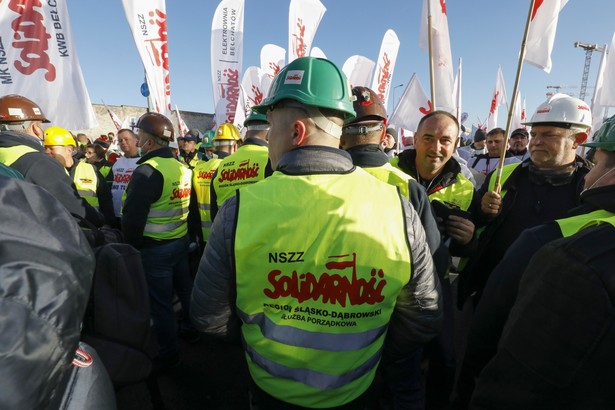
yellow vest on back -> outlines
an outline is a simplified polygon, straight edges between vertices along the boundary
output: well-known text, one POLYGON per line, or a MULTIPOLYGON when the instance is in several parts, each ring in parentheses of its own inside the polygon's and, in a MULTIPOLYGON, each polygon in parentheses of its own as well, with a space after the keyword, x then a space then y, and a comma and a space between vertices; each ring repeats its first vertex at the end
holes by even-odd
POLYGON ((300 406, 319 408, 339 406, 355 399, 371 385, 380 359, 388 324, 401 288, 407 284, 411 275, 410 251, 406 238, 403 207, 397 189, 370 176, 362 169, 358 168, 351 174, 292 176, 277 172, 263 182, 240 190, 234 252, 236 268, 237 310, 243 322, 242 329, 249 369, 253 379, 261 389, 280 400, 300 406), (382 212, 389 216, 384 219, 372 217, 382 212))
POLYGON ((608 223, 615 226, 615 215, 611 212, 602 209, 595 211, 589 213, 561 219, 555 221, 559 226, 563 237, 569 237, 586 228, 603 223, 608 223))
POLYGON ((24 155, 31 152, 38 152, 38 151, 30 147, 23 145, 16 145, 16 146, 0 148, 0 162, 8 166, 10 166, 16 161, 24 155))
POLYGON ((88 163, 80 161, 76 163, 76 166, 72 169, 71 174, 74 183, 80 196, 86 200, 89 204, 98 209, 99 207, 99 201, 96 194, 98 179, 94 166, 88 163))
POLYGON ((268 147, 252 144, 247 144, 239 147, 237 151, 231 155, 223 159, 218 168, 218 172, 216 178, 213 182, 219 208, 229 198, 235 195, 236 190, 264 179, 266 165, 268 161, 268 147))
POLYGON ((414 180, 412 177, 389 163, 386 163, 379 167, 362 167, 364 170, 378 179, 391 185, 396 186, 400 189, 400 193, 405 197, 409 199, 409 193, 408 180, 414 180))
POLYGON ((212 223, 211 218, 211 212, 210 208, 211 200, 210 188, 212 179, 215 172, 222 160, 217 158, 214 158, 207 161, 199 161, 193 170, 193 188, 196 195, 201 223, 201 227, 204 241, 207 241, 210 233, 212 223))

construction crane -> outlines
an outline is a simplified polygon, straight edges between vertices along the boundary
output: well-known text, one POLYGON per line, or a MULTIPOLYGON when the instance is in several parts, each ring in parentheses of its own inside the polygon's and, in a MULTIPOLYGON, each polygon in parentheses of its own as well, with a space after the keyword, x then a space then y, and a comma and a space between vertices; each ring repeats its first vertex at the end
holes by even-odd
POLYGON ((585 61, 579 97, 583 101, 585 98, 588 78, 590 69, 591 59, 593 51, 604 51, 596 44, 588 44, 579 42, 575 42, 573 46, 583 48, 585 51, 585 61))
MULTIPOLYGON (((546 87, 548 91, 547 91, 546 95, 549 99, 554 93, 558 93, 563 89, 579 88, 578 87, 577 85, 547 85, 546 87), (550 91, 550 90, 554 90, 555 91, 550 91)), ((573 96, 573 94, 569 92, 565 93, 572 96, 573 96)))

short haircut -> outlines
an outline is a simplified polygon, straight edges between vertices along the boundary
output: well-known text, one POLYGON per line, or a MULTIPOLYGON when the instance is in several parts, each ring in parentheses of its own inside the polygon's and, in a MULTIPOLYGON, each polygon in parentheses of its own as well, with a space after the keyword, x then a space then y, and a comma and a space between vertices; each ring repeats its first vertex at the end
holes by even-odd
POLYGON ((606 163, 603 165, 606 167, 615 167, 615 151, 609 151, 601 149, 600 150, 606 154, 606 163))
POLYGON ((440 116, 444 116, 450 118, 454 123, 457 129, 457 134, 459 134, 460 127, 457 118, 452 114, 446 111, 442 110, 437 110, 431 112, 423 117, 421 119, 418 124, 417 129, 417 131, 421 128, 422 124, 428 119, 432 117, 440 116))
POLYGON ((491 130, 486 134, 487 138, 494 135, 499 134, 505 135, 506 134, 504 129, 497 127, 498 128, 494 128, 491 130))
POLYGON ((117 135, 118 133, 118 137, 121 133, 126 132, 130 134, 130 135, 136 139, 138 139, 138 137, 134 132, 133 130, 127 128, 123 128, 119 130, 118 129, 117 135))

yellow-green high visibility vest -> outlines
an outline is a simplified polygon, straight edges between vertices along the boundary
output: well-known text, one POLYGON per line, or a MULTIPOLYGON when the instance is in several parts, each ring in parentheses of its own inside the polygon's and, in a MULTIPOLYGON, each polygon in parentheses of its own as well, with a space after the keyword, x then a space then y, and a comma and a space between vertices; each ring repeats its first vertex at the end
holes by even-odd
POLYGON ((382 181, 395 186, 399 187, 401 195, 409 199, 409 192, 408 181, 413 179, 412 177, 389 163, 386 163, 379 167, 361 167, 367 172, 382 181))
MULTIPOLYGON (((512 173, 521 163, 514 163, 503 166, 502 173, 500 181, 500 186, 502 187, 501 194, 500 194, 503 199, 507 192, 508 191, 503 189, 505 183, 512 173)), ((488 190, 492 192, 495 188, 495 184, 497 176, 497 169, 492 173, 488 182, 488 190)))
POLYGON ((235 195, 236 190, 264 179, 266 165, 268 161, 268 147, 254 144, 247 144, 239 147, 235 153, 224 158, 218 168, 217 176, 213 182, 217 200, 218 207, 221 207, 224 202, 229 198, 235 195))
POLYGON ((98 209, 99 207, 99 202, 96 191, 98 180, 94 166, 85 162, 77 162, 76 165, 70 173, 74 183, 80 196, 86 200, 89 204, 98 209))
POLYGON ((215 172, 222 160, 217 158, 206 161, 199 161, 193 170, 193 188, 196 195, 201 223, 201 228, 204 241, 207 241, 210 233, 212 223, 210 206, 211 202, 210 188, 212 179, 215 172))
POLYGON ((112 169, 112 166, 107 165, 103 165, 99 170, 100 174, 105 178, 108 176, 112 169))
POLYGON ((15 145, 17 146, 6 147, 0 148, 0 162, 8 166, 10 166, 25 154, 33 152, 40 152, 33 148, 23 145, 15 145))
POLYGON ((192 171, 178 161, 174 158, 169 158, 153 157, 144 162, 140 165, 147 164, 151 166, 162 174, 164 181, 162 193, 159 199, 151 205, 143 235, 155 239, 164 240, 181 238, 187 234, 187 220, 190 200, 192 171))
POLYGON ((555 221, 559 226, 563 237, 569 237, 586 228, 603 223, 608 223, 615 226, 615 215, 611 212, 602 209, 585 214, 561 219, 555 221))
POLYGON ((411 257, 405 229, 403 208, 400 195, 396 188, 368 175, 364 170, 357 168, 349 174, 292 176, 277 172, 262 182, 239 190, 237 222, 234 243, 237 294, 236 307, 242 322, 242 333, 249 370, 255 383, 267 393, 282 401, 309 408, 325 408, 339 406, 354 400, 371 385, 381 356, 388 324, 401 288, 409 282, 411 275, 411 257), (390 216, 384 219, 371 217, 381 212, 390 216), (366 191, 371 197, 366 201, 366 191))
POLYGON ((429 194, 430 201, 437 200, 446 204, 460 209, 467 212, 471 205, 474 192, 474 187, 471 181, 460 173, 458 173, 456 177, 456 181, 455 183, 429 194))

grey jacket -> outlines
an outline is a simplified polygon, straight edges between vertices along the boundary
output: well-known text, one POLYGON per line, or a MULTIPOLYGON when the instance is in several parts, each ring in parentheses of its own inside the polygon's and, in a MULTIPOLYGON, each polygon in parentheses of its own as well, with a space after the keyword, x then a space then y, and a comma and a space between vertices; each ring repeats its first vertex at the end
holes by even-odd
MULTIPOLYGON (((407 236, 412 258, 412 277, 398 296, 395 308, 390 321, 384 352, 383 361, 394 361, 408 356, 419 346, 436 336, 441 329, 442 313, 440 285, 436 276, 432 258, 419 217, 407 200, 402 198, 406 218, 407 236)), ((191 314, 194 325, 202 332, 231 341, 239 341, 241 322, 235 311, 236 293, 233 248, 237 209, 237 198, 233 197, 223 204, 214 222, 210 236, 201 261, 193 289, 191 305, 191 314)), ((349 154, 337 149, 311 146, 299 148, 289 151, 280 158, 277 171, 290 175, 300 175, 322 173, 342 174, 355 170, 349 154)), ((379 218, 379 215, 369 215, 365 217, 379 218)), ((370 199, 370 194, 366 192, 366 200, 370 199)))

